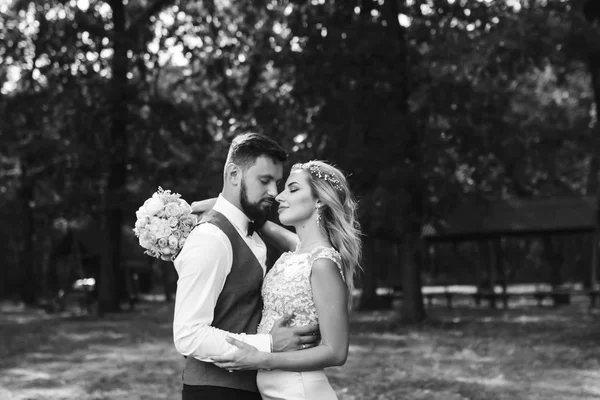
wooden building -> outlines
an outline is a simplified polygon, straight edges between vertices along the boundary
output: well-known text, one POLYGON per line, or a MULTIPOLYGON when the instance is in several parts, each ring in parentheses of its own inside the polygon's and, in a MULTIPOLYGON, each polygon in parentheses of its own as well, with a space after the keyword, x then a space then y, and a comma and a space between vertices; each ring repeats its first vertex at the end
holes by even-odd
MULTIPOLYGON (((442 270, 439 265, 440 259, 435 257, 437 247, 451 245, 455 246, 469 242, 480 251, 483 273, 477 268, 473 273, 478 286, 493 288, 497 285, 502 285, 506 293, 506 285, 511 282, 500 272, 499 264, 502 259, 502 248, 500 243, 509 239, 537 240, 548 247, 576 239, 579 253, 586 252, 586 277, 582 280, 585 286, 596 294, 598 288, 597 277, 598 256, 597 252, 598 234, 598 202, 595 196, 579 197, 530 198, 471 202, 463 202, 450 212, 444 221, 424 226, 422 234, 426 250, 424 264, 434 270, 442 270)), ((568 263, 570 259, 562 254, 564 247, 558 250, 553 250, 545 260, 550 264, 568 263)), ((548 282, 552 286, 558 283, 558 279, 548 282)), ((547 269, 553 269, 552 265, 548 265, 547 269)), ((575 252, 571 248, 570 255, 575 252)))

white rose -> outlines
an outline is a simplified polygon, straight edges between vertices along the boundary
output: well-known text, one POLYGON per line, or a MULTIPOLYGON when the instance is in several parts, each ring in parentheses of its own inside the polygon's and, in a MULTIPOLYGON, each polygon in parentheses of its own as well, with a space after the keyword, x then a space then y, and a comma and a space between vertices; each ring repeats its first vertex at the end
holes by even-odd
POLYGON ((147 224, 149 222, 149 218, 145 216, 143 217, 138 219, 135 224, 135 227, 138 232, 144 228, 147 224))
POLYGON ((140 246, 145 249, 151 249, 153 245, 154 244, 150 241, 144 238, 140 238, 139 241, 140 246))
POLYGON ((176 217, 169 217, 167 221, 169 226, 173 229, 177 228, 179 221, 176 217))
POLYGON ((148 213, 145 207, 143 206, 141 206, 136 212, 136 218, 139 220, 144 219, 147 215, 148 217, 148 213))
POLYGON ((171 235, 168 239, 168 244, 171 249, 176 250, 178 246, 179 242, 179 241, 176 237, 171 235))
POLYGON ((151 227, 150 231, 158 238, 164 238, 168 237, 171 233, 171 229, 166 220, 160 220, 160 218, 156 224, 152 224, 151 227))
POLYGON ((157 242, 157 246, 163 248, 161 247, 166 247, 168 245, 168 241, 167 238, 160 238, 157 242))
POLYGON ((153 195, 153 197, 147 200, 146 201, 143 206, 144 207, 147 214, 147 215, 152 216, 156 215, 157 213, 163 209, 163 204, 159 197, 155 197, 153 195))
POLYGON ((194 215, 188 215, 180 218, 179 225, 184 231, 191 231, 194 227, 196 225, 197 221, 194 215))
POLYGON ((155 217, 151 217, 151 219, 147 227, 146 231, 153 234, 154 235, 156 235, 157 230, 159 229, 160 221, 161 221, 159 218, 155 217))
POLYGON ((146 232, 142 232, 139 238, 140 245, 145 248, 147 249, 152 246, 153 246, 156 240, 156 236, 153 234, 149 232, 145 231, 146 232))
POLYGON ((176 203, 168 203, 165 207, 165 213, 167 217, 176 217, 180 215, 181 211, 180 206, 176 203))

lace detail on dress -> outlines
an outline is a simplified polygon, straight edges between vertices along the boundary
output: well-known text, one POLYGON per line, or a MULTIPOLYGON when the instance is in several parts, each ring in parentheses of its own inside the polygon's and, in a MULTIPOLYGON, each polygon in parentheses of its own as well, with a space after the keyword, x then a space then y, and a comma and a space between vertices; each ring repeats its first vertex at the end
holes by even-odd
POLYGON ((341 255, 334 248, 326 247, 319 247, 310 252, 311 256, 309 261, 311 269, 314 261, 320 258, 330 259, 336 264, 339 270, 343 280, 345 281, 345 277, 342 269, 341 262, 341 255))
POLYGON ((307 253, 300 254, 293 252, 287 252, 282 255, 265 277, 262 288, 263 308, 262 318, 258 328, 258 333, 269 333, 275 322, 286 313, 294 314, 287 326, 304 326, 318 323, 316 308, 313 301, 312 288, 310 282, 310 277, 313 263, 316 259, 323 258, 329 259, 335 262, 344 278, 341 266, 341 256, 335 249, 327 247, 318 247, 307 253))

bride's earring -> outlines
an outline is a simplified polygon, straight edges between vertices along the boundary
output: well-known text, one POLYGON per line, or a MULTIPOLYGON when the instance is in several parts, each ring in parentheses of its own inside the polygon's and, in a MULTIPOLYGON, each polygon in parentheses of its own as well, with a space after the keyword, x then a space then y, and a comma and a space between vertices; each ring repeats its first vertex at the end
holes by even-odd
POLYGON ((320 226, 321 216, 320 208, 317 208, 317 213, 316 220, 317 226, 320 226))

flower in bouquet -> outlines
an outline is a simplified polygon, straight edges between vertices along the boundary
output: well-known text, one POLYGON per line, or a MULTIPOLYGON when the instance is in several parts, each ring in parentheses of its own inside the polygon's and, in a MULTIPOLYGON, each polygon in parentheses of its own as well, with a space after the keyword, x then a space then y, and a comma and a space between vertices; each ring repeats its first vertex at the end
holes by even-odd
POLYGON ((193 214, 191 206, 177 194, 159 187, 152 197, 146 200, 136 213, 137 220, 133 231, 138 238, 140 246, 146 250, 145 254, 165 260, 174 260, 183 246, 188 235, 198 222, 197 216, 193 214))

